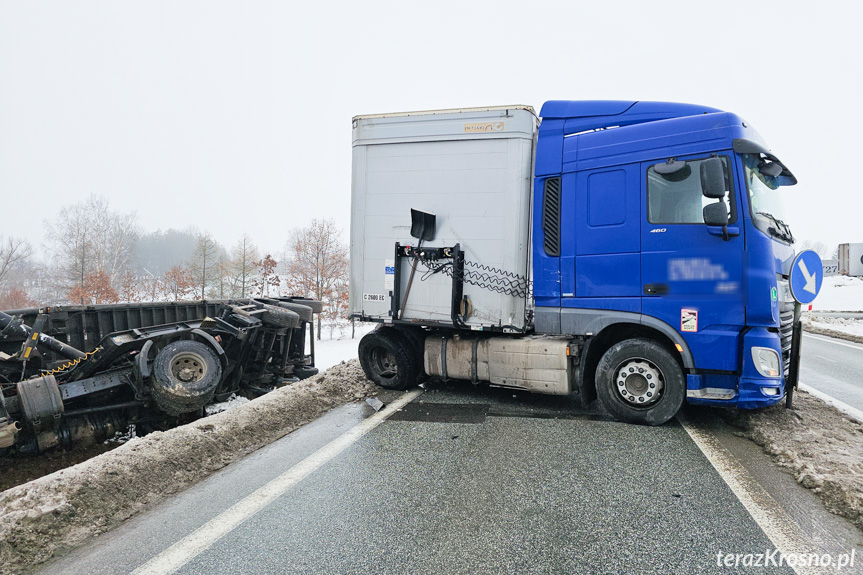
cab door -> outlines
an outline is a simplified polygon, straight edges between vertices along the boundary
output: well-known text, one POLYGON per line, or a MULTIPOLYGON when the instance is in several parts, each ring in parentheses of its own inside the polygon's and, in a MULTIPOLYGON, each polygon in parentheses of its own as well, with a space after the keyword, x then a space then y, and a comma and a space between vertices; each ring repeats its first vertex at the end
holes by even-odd
POLYGON ((712 154, 686 156, 641 164, 644 208, 641 229, 642 313, 660 320, 677 329, 688 343, 698 369, 734 372, 738 369, 739 334, 746 321, 743 294, 743 267, 744 245, 742 217, 739 213, 739 199, 734 186, 732 154, 728 153, 713 154, 721 159, 725 173, 726 193, 724 199, 706 198, 702 193, 701 166, 712 154), (722 201, 729 211, 728 226, 707 226, 702 218, 705 205, 722 201))

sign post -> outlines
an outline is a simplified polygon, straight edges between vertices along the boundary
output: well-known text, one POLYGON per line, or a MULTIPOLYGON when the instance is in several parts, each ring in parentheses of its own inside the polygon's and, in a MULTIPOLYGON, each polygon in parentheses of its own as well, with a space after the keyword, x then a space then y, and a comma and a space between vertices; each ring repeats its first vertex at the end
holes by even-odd
POLYGON ((793 404, 793 393, 797 389, 799 381, 799 367, 802 343, 801 306, 812 303, 820 290, 822 285, 824 274, 823 265, 819 255, 811 250, 804 250, 797 254, 792 264, 789 276, 789 282, 791 294, 795 301, 793 323, 791 352, 789 371, 786 383, 786 408, 791 408, 793 404))

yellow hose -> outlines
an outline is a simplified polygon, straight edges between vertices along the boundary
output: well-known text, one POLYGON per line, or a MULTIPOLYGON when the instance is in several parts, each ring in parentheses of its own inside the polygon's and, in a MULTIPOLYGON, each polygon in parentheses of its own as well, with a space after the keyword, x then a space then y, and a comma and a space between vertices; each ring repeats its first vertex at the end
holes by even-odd
POLYGON ((98 347, 91 352, 87 352, 84 357, 68 362, 57 368, 53 369, 49 371, 43 370, 43 375, 55 375, 71 368, 77 365, 90 357, 95 354, 103 348, 98 347))

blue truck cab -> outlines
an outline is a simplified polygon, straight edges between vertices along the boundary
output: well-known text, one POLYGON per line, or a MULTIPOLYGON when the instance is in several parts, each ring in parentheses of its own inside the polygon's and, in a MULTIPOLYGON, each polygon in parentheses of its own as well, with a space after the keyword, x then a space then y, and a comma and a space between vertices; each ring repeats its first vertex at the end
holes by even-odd
MULTIPOLYGON (((779 186, 796 184, 794 176, 772 153, 752 127, 736 115, 711 108, 685 104, 621 101, 548 101, 542 108, 535 162, 533 268, 536 332, 590 336, 598 352, 585 354, 584 376, 594 373, 605 341, 615 341, 638 334, 674 350, 685 375, 686 402, 756 409, 782 400, 791 357, 793 303, 787 286, 793 254, 791 230, 783 222, 779 186), (705 189, 710 168, 717 168, 724 183, 720 195, 705 189), (717 204, 719 220, 705 223, 712 204, 717 204)), ((625 399, 642 398, 627 392, 625 399)))
POLYGON ((794 240, 782 212, 781 188, 797 181, 747 122, 732 113, 698 105, 626 101, 548 101, 537 116, 530 106, 504 106, 355 117, 352 191, 351 313, 353 318, 382 324, 359 343, 359 359, 368 378, 385 387, 406 389, 424 375, 556 395, 578 394, 584 404, 596 398, 620 421, 658 425, 674 416, 684 402, 751 409, 779 403, 796 380, 799 332, 793 293, 794 240))

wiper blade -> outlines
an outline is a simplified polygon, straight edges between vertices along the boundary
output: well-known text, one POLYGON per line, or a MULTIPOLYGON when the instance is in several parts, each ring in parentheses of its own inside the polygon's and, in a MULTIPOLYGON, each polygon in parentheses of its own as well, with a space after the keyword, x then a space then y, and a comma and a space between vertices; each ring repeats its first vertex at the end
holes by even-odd
POLYGON ((788 238, 791 243, 794 243, 794 239, 789 227, 786 223, 782 221, 777 219, 776 221, 783 227, 788 238))
POLYGON ((757 212, 757 214, 767 218, 775 225, 768 227, 768 231, 777 237, 793 244, 794 239, 790 231, 790 228, 771 214, 767 212, 757 212))

